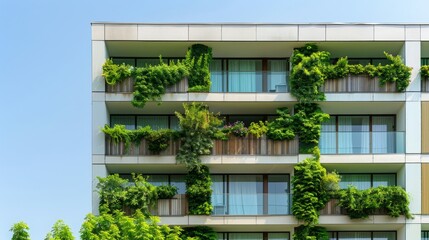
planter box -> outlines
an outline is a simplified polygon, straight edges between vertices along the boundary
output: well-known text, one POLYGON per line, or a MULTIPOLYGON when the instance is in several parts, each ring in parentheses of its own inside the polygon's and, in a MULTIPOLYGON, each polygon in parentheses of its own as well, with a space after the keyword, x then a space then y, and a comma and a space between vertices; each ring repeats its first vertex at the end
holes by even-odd
POLYGON ((322 86, 321 91, 328 93, 341 93, 368 92, 396 92, 396 83, 387 83, 380 87, 380 82, 378 77, 372 78, 367 75, 347 75, 349 76, 339 79, 331 79, 325 80, 325 84, 322 86))

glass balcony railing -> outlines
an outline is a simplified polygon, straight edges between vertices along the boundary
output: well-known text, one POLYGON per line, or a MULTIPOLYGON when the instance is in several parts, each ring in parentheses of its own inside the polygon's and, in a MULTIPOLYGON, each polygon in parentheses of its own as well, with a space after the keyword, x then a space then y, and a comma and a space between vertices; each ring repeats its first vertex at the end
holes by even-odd
POLYGON ((405 153, 405 132, 393 131, 395 132, 362 132, 358 131, 338 132, 324 132, 322 131, 319 143, 321 154, 386 154, 405 153))
MULTIPOLYGON (((239 72, 224 71, 220 72, 211 72, 211 87, 210 92, 225 93, 231 92, 232 93, 256 93, 269 92, 273 93, 280 92, 288 92, 288 80, 289 72, 283 72, 258 71, 246 72, 239 72)), ((128 78, 114 85, 106 85, 106 92, 111 93, 132 93, 134 89, 134 81, 132 78, 128 78)), ((167 93, 184 93, 188 91, 188 81, 186 78, 172 86, 168 87, 166 90, 167 93)))
POLYGON ((210 92, 220 92, 243 93, 253 93, 270 92, 274 93, 279 92, 288 92, 288 84, 289 72, 254 71, 241 71, 237 72, 229 71, 223 71, 219 72, 211 72, 211 83, 212 81, 210 92))
MULTIPOLYGON (((292 196, 288 193, 265 193, 267 194, 259 193, 248 194, 244 193, 236 194, 229 193, 227 194, 212 194, 212 199, 213 211, 212 215, 287 215, 291 214, 291 202, 292 196)), ((241 192, 247 190, 243 187, 241 192)))

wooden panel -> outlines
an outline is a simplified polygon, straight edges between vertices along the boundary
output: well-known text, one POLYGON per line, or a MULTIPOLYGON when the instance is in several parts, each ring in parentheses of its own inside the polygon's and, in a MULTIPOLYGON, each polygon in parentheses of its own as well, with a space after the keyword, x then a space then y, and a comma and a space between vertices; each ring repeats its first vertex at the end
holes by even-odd
POLYGON ((422 149, 422 153, 429 153, 429 102, 422 102, 421 108, 422 110, 421 125, 422 123, 421 129, 422 127, 422 143, 421 141, 422 149))
POLYGON ((422 180, 422 214, 429 214, 429 164, 427 163, 423 163, 422 166, 422 174, 421 172, 422 180))

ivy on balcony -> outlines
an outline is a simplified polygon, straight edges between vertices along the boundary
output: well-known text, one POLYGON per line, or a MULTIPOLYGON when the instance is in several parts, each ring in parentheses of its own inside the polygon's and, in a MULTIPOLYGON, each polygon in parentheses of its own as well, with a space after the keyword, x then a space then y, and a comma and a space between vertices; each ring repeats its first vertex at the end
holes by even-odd
POLYGON ((134 80, 134 88, 132 104, 136 107, 143 108, 148 101, 160 101, 162 95, 166 93, 166 88, 172 86, 186 78, 188 78, 189 87, 188 91, 193 92, 208 92, 211 86, 209 66, 212 58, 212 49, 202 44, 195 44, 188 49, 185 60, 172 61, 168 64, 164 63, 160 57, 160 64, 155 65, 151 65, 144 67, 135 67, 124 64, 114 64, 111 59, 107 59, 102 68, 104 77, 107 84, 111 85, 115 85, 120 83, 129 77, 134 80))

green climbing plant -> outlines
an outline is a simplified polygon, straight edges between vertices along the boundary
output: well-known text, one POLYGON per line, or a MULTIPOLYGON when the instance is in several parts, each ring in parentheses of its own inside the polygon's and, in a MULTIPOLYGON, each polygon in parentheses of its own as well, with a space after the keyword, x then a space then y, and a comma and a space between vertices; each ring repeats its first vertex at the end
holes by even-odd
POLYGON ((198 168, 193 168, 189 170, 186 176, 186 193, 188 198, 189 214, 194 215, 210 215, 213 210, 213 207, 211 203, 211 199, 212 189, 211 190, 212 181, 210 175, 209 169, 206 165, 202 165, 198 168))
POLYGON ((206 45, 198 44, 193 44, 188 50, 186 54, 186 65, 189 71, 189 75, 188 80, 189 87, 188 92, 209 92, 211 84, 209 67, 212 59, 212 49, 206 45))

